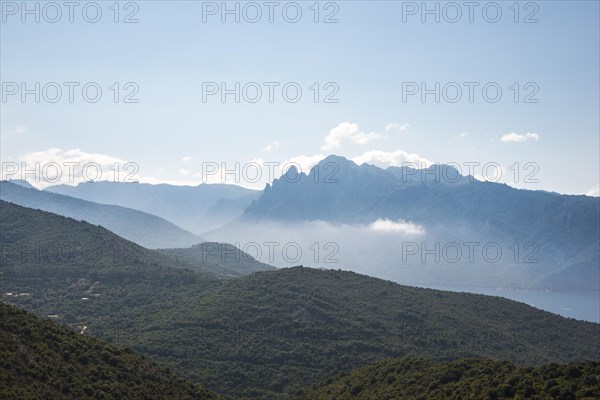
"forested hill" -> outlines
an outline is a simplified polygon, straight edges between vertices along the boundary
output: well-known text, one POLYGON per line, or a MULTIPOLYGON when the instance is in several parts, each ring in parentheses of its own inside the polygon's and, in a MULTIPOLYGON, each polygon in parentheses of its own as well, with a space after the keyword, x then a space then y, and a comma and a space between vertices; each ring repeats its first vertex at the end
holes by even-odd
POLYGON ((449 362, 435 362, 430 360, 410 359, 385 360, 362 368, 323 383, 307 391, 301 398, 306 400, 334 399, 339 400, 404 399, 408 400, 427 399, 561 399, 586 399, 591 400, 600 398, 600 363, 592 361, 566 364, 550 364, 538 367, 517 366, 508 362, 478 359, 466 359, 449 362))
POLYGON ((160 360, 194 381, 200 381, 210 389, 229 395, 242 395, 255 398, 280 398, 323 380, 385 358, 416 356, 442 360, 476 357, 498 359, 529 365, 599 359, 599 324, 567 319, 505 298, 410 287, 350 272, 296 267, 258 273, 225 281, 172 303, 169 308, 155 310, 154 323, 150 328, 141 327, 141 332, 130 342, 134 349, 151 352, 160 360))
POLYGON ((5 399, 154 399, 196 399, 201 400, 222 399, 222 397, 198 385, 182 379, 169 370, 158 365, 128 349, 117 348, 97 339, 74 332, 67 328, 37 317, 13 306, 0 302, 0 371, 0 398, 5 399))

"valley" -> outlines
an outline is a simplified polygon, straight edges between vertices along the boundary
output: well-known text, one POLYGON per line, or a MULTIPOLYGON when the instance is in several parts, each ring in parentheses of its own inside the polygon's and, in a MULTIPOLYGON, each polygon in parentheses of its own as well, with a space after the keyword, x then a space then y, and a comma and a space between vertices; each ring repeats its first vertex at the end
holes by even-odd
MULTIPOLYGON (((180 376, 225 396, 275 399, 301 395, 307 387, 386 358, 423 357, 438 362, 472 357, 508 361, 522 365, 542 365, 553 362, 567 363, 598 359, 600 352, 599 342, 600 325, 568 319, 502 298, 405 286, 347 271, 299 267, 276 269, 259 263, 219 264, 221 258, 183 250, 156 251, 146 249, 120 238, 103 228, 53 214, 2 202, 0 210, 3 249, 19 248, 25 251, 3 253, 2 285, 3 301, 28 310, 87 336, 93 336, 134 351, 173 370, 180 376), (92 260, 78 253, 74 258, 47 260, 25 256, 36 244, 55 243, 59 237, 62 243, 81 243, 79 249, 92 242, 103 249, 126 248, 121 257, 114 257, 112 250, 92 260), (255 266, 262 266, 262 271, 256 273, 255 266), (10 296, 5 293, 26 294, 10 296)), ((220 246, 204 247, 212 253, 220 246)))
POLYGON ((333 1, 62 1, 0 1, 0 400, 598 400, 600 393, 600 1, 333 1))

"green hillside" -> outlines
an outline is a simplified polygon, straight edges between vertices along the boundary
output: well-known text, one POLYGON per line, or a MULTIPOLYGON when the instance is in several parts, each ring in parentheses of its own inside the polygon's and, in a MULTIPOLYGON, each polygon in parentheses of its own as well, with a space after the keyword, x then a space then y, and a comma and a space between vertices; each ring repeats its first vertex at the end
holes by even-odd
POLYGON ((203 382, 208 388, 230 395, 243 395, 256 398, 280 398, 283 393, 292 394, 307 386, 384 358, 414 356, 445 360, 473 357, 483 357, 530 364, 598 359, 599 325, 567 319, 503 298, 408 287, 350 272, 297 267, 269 272, 262 272, 216 284, 203 291, 175 302, 169 310, 155 311, 152 329, 144 329, 128 344, 138 351, 152 355, 190 379, 203 382))
POLYGON ((117 206, 110 202, 101 204, 72 197, 26 187, 6 181, 0 181, 0 199, 34 209, 39 209, 50 212, 103 226, 122 237, 148 248, 169 247, 181 247, 190 246, 204 240, 203 239, 158 216, 132 208, 117 206))
POLYGON ((0 398, 5 399, 186 399, 220 399, 221 397, 195 384, 180 378, 172 372, 129 350, 116 348, 100 340, 80 334, 47 320, 41 319, 7 304, 0 303, 0 390, 0 398))
POLYGON ((435 362, 430 360, 410 359, 385 360, 362 368, 323 383, 307 391, 300 398, 304 400, 333 399, 339 400, 404 399, 410 400, 441 399, 561 399, 565 400, 586 399, 590 400, 600 398, 600 362, 587 362, 564 364, 551 364, 538 367, 524 367, 501 361, 466 359, 449 362, 435 362))
MULTIPOLYGON (((228 268, 218 264, 196 258, 183 258, 164 252, 147 249, 123 238, 100 226, 47 212, 24 207, 8 202, 0 200, 0 240, 2 244, 3 270, 5 276, 32 277, 54 277, 58 266, 61 275, 102 274, 118 281, 128 274, 127 278, 139 280, 142 276, 136 273, 143 272, 144 280, 161 280, 164 274, 169 275, 173 273, 172 269, 183 269, 217 277, 231 273, 229 268, 235 268, 235 263, 228 268)), ((191 275, 193 280, 197 275, 191 275)), ((180 270, 177 275, 182 276, 180 270)))
POLYGON ((297 394, 306 387, 385 358, 416 356, 441 360, 478 357, 506 360, 521 364, 599 360, 599 325, 568 319, 503 298, 410 287, 350 272, 297 267, 256 273, 241 278, 223 279, 200 272, 200 268, 183 260, 136 246, 100 227, 51 214, 0 202, 0 238, 3 254, 1 289, 5 301, 44 316, 51 315, 59 322, 90 335, 123 345, 169 367, 180 375, 222 394, 265 399, 297 394), (51 244, 74 249, 61 258, 52 258, 52 252, 40 254, 39 248, 51 244))
POLYGON ((138 324, 148 324, 146 317, 153 310, 165 308, 176 298, 201 290, 218 280, 223 268, 217 265, 186 262, 169 255, 146 249, 124 239, 101 227, 38 210, 33 210, 5 202, 0 202, 0 241, 2 245, 2 264, 0 286, 4 301, 32 311, 41 316, 54 315, 58 322, 72 326, 87 326, 87 333, 115 342, 123 342, 128 335, 134 335, 138 324))
POLYGON ((159 251, 163 253, 172 255, 192 262, 207 263, 219 265, 223 268, 224 272, 230 275, 235 276, 247 275, 254 272, 276 269, 268 264, 263 263, 236 247, 228 243, 208 242, 203 242, 188 248, 164 249, 159 251))

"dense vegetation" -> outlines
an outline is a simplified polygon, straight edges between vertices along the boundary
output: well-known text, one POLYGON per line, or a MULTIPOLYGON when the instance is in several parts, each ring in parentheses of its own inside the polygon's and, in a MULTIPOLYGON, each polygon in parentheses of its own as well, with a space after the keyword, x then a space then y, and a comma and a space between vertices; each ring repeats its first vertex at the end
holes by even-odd
POLYGON ((178 377, 174 373, 127 349, 116 348, 100 340, 80 334, 47 320, 40 319, 26 312, 0 302, 0 399, 174 399, 217 399, 221 397, 197 385, 178 377))
POLYGON ((599 325, 567 319, 502 298, 408 287, 350 272, 312 269, 301 267, 256 273, 242 278, 225 279, 199 272, 203 268, 210 270, 215 266, 190 264, 190 260, 141 248, 100 227, 47 213, 0 202, 0 240, 3 244, 2 291, 5 300, 43 316, 57 314, 57 321, 94 336, 124 345, 219 393, 257 398, 280 398, 288 394, 297 394, 305 387, 385 358, 415 356, 446 360, 469 357, 487 357, 527 364, 595 360, 599 357, 599 325), (75 249, 69 257, 53 257, 51 252, 37 257, 39 245, 57 244, 75 249))
POLYGON ((4 300, 13 303, 43 316, 56 314, 58 321, 73 326, 88 326, 88 332, 114 342, 120 342, 124 336, 135 334, 137 323, 146 323, 145 314, 138 307, 149 307, 168 308, 172 300, 203 289, 214 282, 224 269, 217 265, 179 260, 172 256, 144 248, 123 239, 101 227, 41 211, 29 209, 5 202, 0 201, 0 241, 2 245, 2 266, 0 283, 4 300))
POLYGON ((411 400, 440 399, 464 400, 469 399, 559 399, 564 400, 587 399, 591 400, 600 398, 600 363, 593 361, 560 365, 552 364, 536 367, 517 366, 508 362, 476 359, 464 359, 451 362, 435 362, 430 360, 410 359, 385 360, 362 368, 323 383, 307 391, 301 398, 305 400, 331 399, 380 400, 403 399, 411 400))
POLYGON ((174 303, 170 309, 154 310, 152 328, 143 327, 130 346, 163 362, 187 377, 221 393, 259 398, 278 398, 283 393, 295 393, 308 385, 381 359, 390 357, 419 356, 435 359, 449 360, 465 357, 487 357, 529 364, 598 359, 599 325, 567 319, 502 298, 408 287, 345 271, 320 270, 299 267, 268 272, 261 272, 217 284, 174 303))
MULTIPOLYGON (((5 277, 13 276, 20 278, 55 278, 58 270, 61 277, 86 275, 93 279, 99 274, 116 282, 123 282, 124 278, 140 281, 164 281, 165 275, 181 280, 196 280, 199 276, 190 272, 199 272, 217 277, 231 273, 231 268, 236 268, 234 259, 227 268, 217 263, 211 263, 212 259, 205 261, 198 257, 180 257, 164 252, 147 249, 127 240, 100 226, 39 210, 35 210, 0 200, 0 240, 2 244, 3 273, 5 277), (172 270, 185 268, 189 273, 172 270)), ((250 257, 242 252, 241 260, 250 257)))
MULTIPOLYGON (((121 399, 218 399, 220 396, 179 377, 172 372, 125 348, 116 348, 100 340, 78 333, 47 320, 40 319, 12 306, 0 303, 0 396, 4 399, 121 399)), ((596 399, 600 397, 600 363, 591 361, 561 365, 551 364, 538 367, 517 366, 508 362, 476 359, 465 359, 448 362, 409 358, 381 361, 328 380, 305 391, 298 398, 303 400, 322 399, 460 399, 596 399)))

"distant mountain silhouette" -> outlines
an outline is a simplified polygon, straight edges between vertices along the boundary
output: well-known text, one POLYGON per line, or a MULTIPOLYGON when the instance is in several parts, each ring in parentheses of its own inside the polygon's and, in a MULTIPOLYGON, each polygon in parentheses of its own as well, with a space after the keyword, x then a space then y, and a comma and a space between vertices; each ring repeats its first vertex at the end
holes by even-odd
POLYGON ((259 192, 234 185, 222 184, 203 184, 196 186, 180 186, 165 184, 124 183, 104 181, 80 183, 76 186, 60 185, 48 187, 45 191, 67 195, 98 203, 117 205, 143 211, 163 218, 174 223, 183 228, 197 234, 217 228, 241 215, 248 204, 258 196, 259 192))
MULTIPOLYGON (((250 227, 275 223, 285 227, 309 221, 331 224, 368 227, 376 221, 409 222, 423 228, 425 235, 399 238, 382 235, 368 239, 356 236, 356 241, 330 238, 339 242, 340 252, 353 256, 342 260, 346 266, 353 263, 362 266, 359 271, 408 283, 462 286, 509 287, 599 291, 600 239, 599 229, 600 199, 582 195, 564 195, 543 191, 519 190, 505 184, 479 181, 467 176, 462 176, 451 166, 437 165, 424 170, 393 167, 385 169, 366 164, 359 165, 342 157, 330 156, 323 160, 307 174, 299 173, 294 169, 267 186, 259 198, 249 205, 242 217, 222 229, 207 234, 207 239, 228 241, 243 240, 250 227), (407 261, 402 261, 402 246, 407 242, 415 243, 420 249, 457 243, 463 248, 462 258, 455 262, 434 262, 435 255, 423 260, 419 253, 407 261), (503 252, 500 262, 466 260, 469 249, 462 244, 477 242, 480 257, 483 246, 489 243, 503 252)), ((312 229, 312 234, 317 236, 318 230, 312 229)))
POLYGON ((28 182, 28 181, 20 179, 12 179, 7 181, 9 182, 23 187, 33 189, 37 189, 32 185, 28 182))
POLYGON ((120 236, 148 248, 188 247, 203 241, 203 239, 187 231, 160 217, 136 210, 118 206, 99 204, 68 196, 23 187, 7 181, 1 181, 0 186, 0 199, 27 207, 51 212, 79 220, 83 220, 96 225, 100 225, 120 236))

